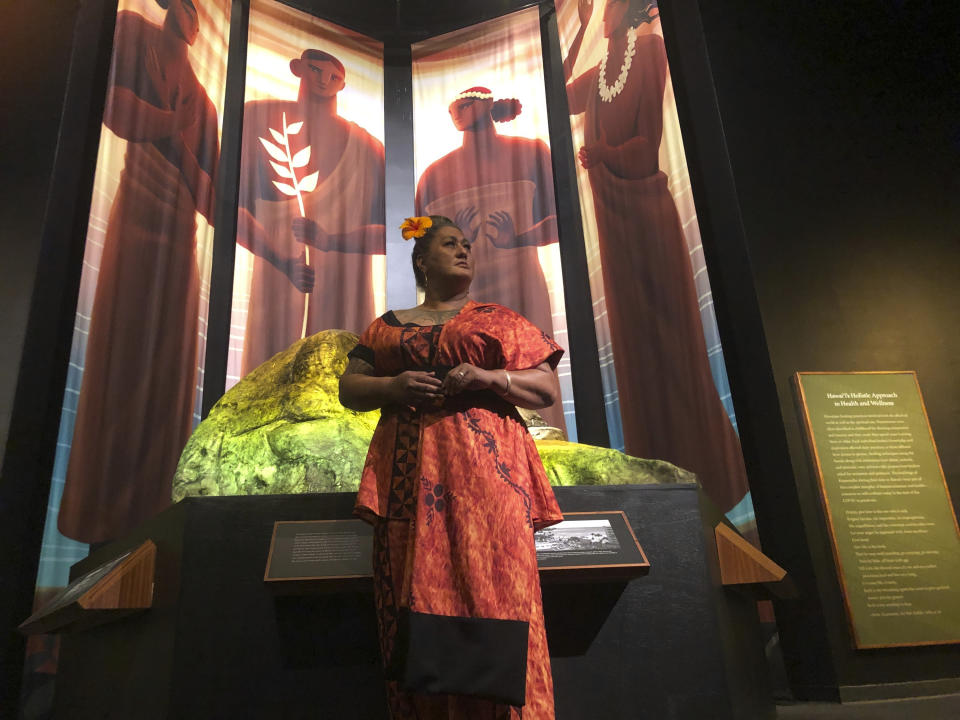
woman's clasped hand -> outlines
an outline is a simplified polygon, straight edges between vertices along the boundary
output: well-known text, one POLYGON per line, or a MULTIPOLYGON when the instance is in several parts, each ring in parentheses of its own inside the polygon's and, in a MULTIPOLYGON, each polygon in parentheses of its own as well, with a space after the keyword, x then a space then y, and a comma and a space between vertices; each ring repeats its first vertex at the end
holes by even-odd
POLYGON ((390 389, 394 404, 415 406, 423 402, 433 400, 447 396, 453 396, 465 391, 502 390, 505 385, 505 375, 503 371, 487 370, 468 363, 463 363, 451 369, 441 381, 434 371, 404 371, 391 378, 390 389))

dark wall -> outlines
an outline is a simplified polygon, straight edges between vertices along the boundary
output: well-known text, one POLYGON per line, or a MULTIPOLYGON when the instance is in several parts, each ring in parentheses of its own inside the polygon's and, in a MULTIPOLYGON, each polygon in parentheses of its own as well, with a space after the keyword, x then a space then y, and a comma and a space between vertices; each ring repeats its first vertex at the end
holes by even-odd
MULTIPOLYGON (((924 678, 946 648, 907 652, 855 653, 851 650, 790 384, 790 376, 798 370, 916 370, 955 506, 960 498, 960 98, 960 10, 955 4, 926 1, 763 3, 734 0, 718 3, 701 0, 700 7, 718 100, 735 177, 758 297, 807 531, 840 684, 855 684, 924 678)), ((790 477, 754 479, 787 487, 790 477)))
MULTIPOLYGON (((38 266, 42 262, 41 239, 60 122, 79 0, 28 2, 0 2, 0 199, 0 403, 0 468, 7 457, 11 420, 38 266)), ((23 497, 12 476, 0 475, 0 520, 3 526, 0 548, 0 586, 4 587, 0 605, 0 716, 12 716, 16 709, 24 644, 12 628, 30 609, 29 588, 21 587, 27 575, 36 573, 35 548, 24 546, 16 519, 24 519, 17 499, 23 497)))
POLYGON ((4 38, 0 60, 4 73, 4 113, 0 135, 4 140, 2 185, 4 278, 18 293, 5 308, 2 328, 9 365, 0 376, 5 413, 9 413, 0 478, 0 638, 0 717, 14 714, 24 656, 24 641, 14 629, 30 612, 59 422, 98 141, 110 47, 98 39, 111 37, 117 9, 113 0, 85 0, 78 2, 6 3, 0 20, 4 38), (76 38, 86 38, 93 48, 76 44, 76 38))
POLYGON ((454 2, 438 2, 434 0, 354 0, 348 3, 337 0, 280 0, 286 4, 363 33, 389 44, 411 43, 501 16, 522 8, 539 4, 537 0, 458 0, 454 2))
POLYGON ((3 461, 16 384, 40 249, 40 238, 67 74, 73 30, 79 0, 46 1, 33 3, 7 2, 0 4, 0 23, 3 39, 0 43, 0 266, 3 276, 0 286, 0 466, 3 461))

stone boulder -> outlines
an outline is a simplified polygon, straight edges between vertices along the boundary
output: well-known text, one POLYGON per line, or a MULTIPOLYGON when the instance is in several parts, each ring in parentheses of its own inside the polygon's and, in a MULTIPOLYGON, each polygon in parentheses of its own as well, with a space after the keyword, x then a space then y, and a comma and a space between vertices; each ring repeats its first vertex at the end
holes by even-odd
MULTIPOLYGON (((224 394, 190 438, 180 458, 173 484, 173 500, 200 495, 245 495, 356 491, 368 446, 379 417, 378 411, 359 413, 344 408, 338 401, 338 380, 347 365, 347 353, 357 343, 357 336, 346 331, 329 330, 304 338, 255 369, 224 394)), ((694 474, 663 461, 635 458, 615 450, 567 442, 548 433, 536 442, 552 485, 604 485, 696 482, 694 474)), ((524 412, 526 422, 534 427, 544 424, 537 414, 524 412)))

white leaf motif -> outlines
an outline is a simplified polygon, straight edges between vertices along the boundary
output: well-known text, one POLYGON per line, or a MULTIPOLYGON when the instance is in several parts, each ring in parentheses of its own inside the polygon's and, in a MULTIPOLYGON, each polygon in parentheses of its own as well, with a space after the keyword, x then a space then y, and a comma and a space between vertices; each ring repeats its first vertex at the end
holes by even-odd
POLYGON ((288 179, 293 179, 293 174, 290 169, 286 166, 272 161, 270 161, 271 166, 273 167, 275 171, 280 177, 288 179))
POLYGON ((306 166, 309 161, 311 154, 311 149, 309 145, 295 154, 292 159, 291 164, 294 168, 300 168, 306 166))
POLYGON ((275 160, 282 163, 288 161, 288 158, 285 152, 280 148, 264 138, 258 138, 269 155, 275 160))
POLYGON ((286 183, 284 183, 274 180, 273 183, 277 188, 279 190, 284 194, 292 197, 297 195, 297 189, 290 185, 286 183))
POLYGON ((298 134, 301 129, 303 125, 303 121, 299 121, 291 124, 287 126, 286 130, 288 135, 294 135, 298 134))
POLYGON ((298 188, 303 192, 311 192, 316 188, 318 181, 319 171, 318 171, 304 177, 298 184, 298 188))
POLYGON ((277 142, 278 143, 284 144, 285 140, 283 134, 272 128, 268 128, 270 133, 277 142))

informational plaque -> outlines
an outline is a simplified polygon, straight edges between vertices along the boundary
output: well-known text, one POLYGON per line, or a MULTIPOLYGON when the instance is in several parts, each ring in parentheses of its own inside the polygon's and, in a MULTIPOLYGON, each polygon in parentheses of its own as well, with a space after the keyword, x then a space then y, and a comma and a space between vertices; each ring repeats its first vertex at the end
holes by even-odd
POLYGON ((312 521, 283 521, 275 523, 264 581, 288 584, 306 581, 319 582, 333 589, 342 589, 354 584, 363 584, 364 579, 372 576, 372 525, 355 519, 312 521))
POLYGON ((794 376, 832 541, 834 555, 856 648, 866 648, 955 643, 960 642, 960 533, 915 373, 909 372, 803 373, 794 376))

